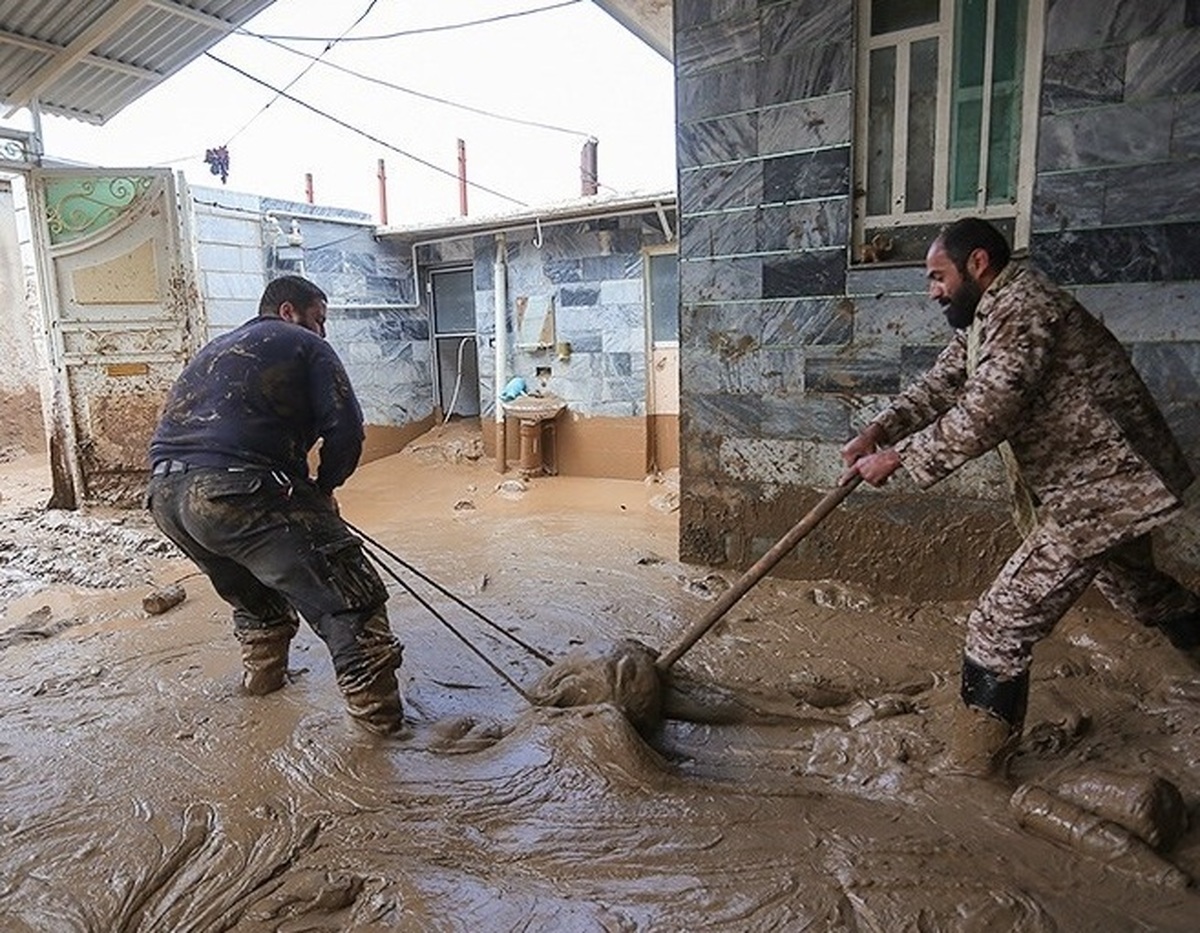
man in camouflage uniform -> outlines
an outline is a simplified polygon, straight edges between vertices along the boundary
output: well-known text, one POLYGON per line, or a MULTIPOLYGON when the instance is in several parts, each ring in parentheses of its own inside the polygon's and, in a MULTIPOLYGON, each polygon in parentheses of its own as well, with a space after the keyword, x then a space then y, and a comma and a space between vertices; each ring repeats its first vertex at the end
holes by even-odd
POLYGON ((373 733, 396 734, 405 728, 395 672, 403 650, 389 628, 385 586, 337 510, 333 493, 357 468, 363 441, 363 415, 340 360, 325 339, 326 296, 317 286, 300 276, 284 276, 267 284, 257 317, 206 344, 185 368, 171 390, 150 447, 151 473, 147 501, 157 525, 208 575, 216 591, 233 607, 234 633, 241 645, 244 690, 256 696, 272 692, 285 685, 290 641, 298 629, 298 612, 327 646, 351 717, 373 733), (321 441, 316 476, 309 478, 308 454, 321 441))
POLYGON ((1116 338, 1074 298, 1036 272, 1013 262, 1004 235, 987 221, 969 218, 946 226, 927 252, 929 291, 958 332, 927 373, 909 387, 842 449, 848 477, 855 473, 879 486, 901 465, 922 489, 931 486, 966 462, 996 448, 1001 453, 1019 505, 1024 502, 1023 542, 969 616, 963 661, 961 697, 951 755, 959 770, 983 776, 1004 768, 1020 735, 1026 706, 1032 650, 1093 581, 1116 608, 1146 626, 1157 627, 1175 646, 1200 660, 1200 598, 1155 567, 1148 532, 1181 512, 1182 495, 1194 476, 1158 409, 1116 338))

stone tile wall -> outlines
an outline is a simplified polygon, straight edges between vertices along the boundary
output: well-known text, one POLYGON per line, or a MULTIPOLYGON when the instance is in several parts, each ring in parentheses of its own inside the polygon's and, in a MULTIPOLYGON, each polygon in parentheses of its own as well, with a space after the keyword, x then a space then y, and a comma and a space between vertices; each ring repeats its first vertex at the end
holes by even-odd
POLYGON ((232 329, 257 314, 259 299, 268 278, 263 247, 261 200, 258 196, 204 188, 192 188, 194 233, 196 242, 197 278, 204 302, 210 337, 232 329))
MULTIPOLYGON (((681 221, 682 558, 745 565, 774 540, 755 521, 784 490, 828 486, 838 474, 837 447, 889 397, 929 365, 948 337, 941 314, 927 302, 921 266, 851 267, 850 223, 852 176, 854 4, 849 0, 710 0, 675 4, 677 135, 681 221)), ((1196 464, 1200 466, 1200 63, 1200 4, 1195 0, 1048 0, 1042 99, 1030 252, 1035 262, 1077 292, 1122 337, 1196 464)), ((982 460, 924 497, 903 480, 889 484, 890 495, 855 496, 886 510, 908 499, 957 510, 947 496, 1002 498, 999 469, 982 460)), ((1200 568, 1200 545, 1192 545, 1193 563, 1200 568)), ((788 515, 773 520, 782 535, 788 515)))
MULTIPOLYGON (((667 242, 656 214, 646 214, 542 226, 539 240, 533 229, 506 232, 508 276, 507 333, 503 336, 509 352, 506 380, 519 375, 534 388, 539 366, 551 369, 547 389, 565 399, 571 412, 586 417, 640 418, 646 415, 647 366, 643 249, 667 242), (521 348, 512 329, 518 305, 542 309, 553 302, 554 343, 570 343, 569 357, 561 360, 556 348, 521 348)), ((496 392, 495 363, 495 297, 493 273, 496 251, 494 234, 421 247, 417 257, 422 268, 472 263, 474 274, 480 397, 483 418, 494 417, 496 392)), ((674 210, 667 213, 673 224, 674 210)))
POLYGON ((404 427, 431 416, 433 405, 428 323, 424 309, 417 305, 411 256, 375 239, 373 219, 356 212, 197 187, 193 192, 199 275, 212 335, 235 327, 256 314, 265 282, 283 273, 300 272, 318 284, 329 296, 327 335, 346 367, 369 425, 404 427), (295 219, 303 242, 298 247, 287 241, 295 219), (274 216, 277 225, 264 219, 274 216))
POLYGON ((860 396, 896 390, 901 348, 888 341, 855 342, 856 309, 848 284, 852 102, 852 9, 849 3, 730 1, 676 4, 677 139, 680 207, 682 475, 681 554, 687 559, 745 562, 752 531, 736 528, 744 504, 770 497, 772 488, 794 482, 826 484, 825 458, 812 450, 842 442, 849 433, 860 396))
POLYGON ((1130 348, 1134 360, 1196 464, 1200 466, 1200 4, 1192 0, 1099 0, 1083 10, 1070 0, 1049 0, 1048 8, 1031 255, 1036 263, 1073 290, 1130 348))

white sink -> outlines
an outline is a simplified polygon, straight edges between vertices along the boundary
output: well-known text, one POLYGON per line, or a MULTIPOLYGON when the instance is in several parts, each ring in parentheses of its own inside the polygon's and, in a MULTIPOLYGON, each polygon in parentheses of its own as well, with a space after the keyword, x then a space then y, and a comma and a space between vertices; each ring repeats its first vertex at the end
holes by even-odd
POLYGON ((556 417, 566 406, 565 400, 557 396, 549 394, 541 395, 522 395, 510 401, 501 402, 502 409, 508 415, 518 418, 523 422, 536 423, 556 417))

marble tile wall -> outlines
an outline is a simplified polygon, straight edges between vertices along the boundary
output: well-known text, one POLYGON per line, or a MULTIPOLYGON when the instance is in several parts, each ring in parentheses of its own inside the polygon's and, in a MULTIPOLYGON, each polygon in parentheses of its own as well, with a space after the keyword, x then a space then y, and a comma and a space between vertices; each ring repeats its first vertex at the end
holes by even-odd
POLYGON ((764 443, 816 471, 826 458, 801 457, 798 445, 840 442, 849 434, 854 409, 845 399, 857 392, 891 392, 898 381, 900 347, 862 353, 855 343, 856 309, 847 289, 850 224, 853 28, 852 3, 820 0, 717 0, 676 5, 677 137, 680 209, 682 468, 692 492, 683 503, 684 541, 720 539, 724 530, 700 527, 722 511, 708 508, 700 490, 718 485, 726 492, 757 498, 771 479, 748 468, 744 450, 764 443))
POLYGON ((1200 282, 1200 50, 1200 3, 1192 0, 1096 0, 1084 10, 1070 0, 1049 0, 1030 253, 1036 263, 1069 287, 1128 344, 1134 360, 1195 463, 1200 462, 1200 282))
MULTIPOLYGON (((761 500, 778 480, 778 469, 750 469, 744 451, 765 444, 800 465, 788 474, 803 485, 827 485, 837 446, 896 391, 929 366, 947 339, 943 315, 926 300, 923 268, 850 266, 853 119, 854 3, 846 0, 707 0, 675 4, 677 147, 681 217, 681 372, 683 496, 680 543, 734 540, 740 532, 718 527, 731 499, 761 500)), ((1030 252, 1035 262, 1070 288, 1117 331, 1200 468, 1200 28, 1200 0, 1047 0, 1030 252)), ((1000 489, 997 470, 981 469, 956 486, 956 492, 991 497, 1000 489)))
POLYGON ((358 212, 211 189, 193 189, 199 274, 211 335, 234 328, 258 313, 258 303, 266 282, 277 275, 301 271, 329 295, 327 336, 343 361, 370 425, 401 427, 427 417, 433 409, 427 318, 416 304, 411 258, 374 239, 374 220, 358 212), (273 226, 263 220, 268 215, 275 216, 286 235, 296 218, 303 243, 297 248, 277 241, 273 226))
MULTIPOLYGON (((639 417, 646 415, 647 365, 643 248, 665 244, 666 238, 656 215, 647 214, 543 226, 540 243, 535 243, 533 230, 507 233, 508 297, 506 345, 514 347, 513 312, 519 301, 534 304, 554 302, 554 342, 570 344, 569 355, 561 359, 557 348, 516 348, 511 355, 506 380, 520 375, 531 388, 537 385, 537 371, 541 366, 551 370, 546 388, 566 400, 570 410, 586 416, 639 417)), ((495 385, 494 236, 479 236, 470 241, 474 274, 481 406, 485 417, 494 415, 495 385)), ((674 210, 667 215, 674 227, 674 210)))

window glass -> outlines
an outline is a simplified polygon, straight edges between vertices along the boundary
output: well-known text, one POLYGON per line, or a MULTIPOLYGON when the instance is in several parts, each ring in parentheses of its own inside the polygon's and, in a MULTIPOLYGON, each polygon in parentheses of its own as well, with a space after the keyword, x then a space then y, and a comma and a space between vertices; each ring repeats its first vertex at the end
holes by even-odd
POLYGON ((871 35, 877 35, 937 22, 939 15, 940 0, 871 0, 871 35))
POLYGON ((1016 0, 997 0, 993 52, 993 70, 988 148, 987 199, 989 204, 1016 200, 1018 150, 1020 127, 1021 61, 1023 22, 1023 4, 1016 0))
POLYGON ((677 342, 679 338, 679 281, 678 258, 676 254, 653 254, 648 257, 650 276, 649 286, 651 307, 651 338, 653 343, 670 342, 677 342))
POLYGON ((955 76, 951 105, 952 118, 951 137, 950 205, 958 207, 975 204, 978 198, 983 112, 987 0, 959 0, 956 35, 955 76))
POLYGON ((912 43, 910 54, 906 197, 906 207, 908 211, 928 210, 932 207, 936 125, 937 115, 938 39, 932 38, 912 43))
POLYGON ((473 282, 473 272, 469 269, 458 271, 433 273, 431 277, 432 283, 435 332, 440 334, 453 333, 473 333, 475 329, 475 312, 473 282))
MULTIPOLYGON (((858 0, 863 43, 856 115, 864 137, 855 140, 856 214, 853 223, 856 243, 869 242, 871 231, 934 229, 939 222, 979 211, 998 222, 1010 215, 1027 196, 1031 167, 1022 162, 1024 133, 1032 131, 1036 114, 1025 113, 1027 41, 1032 22, 1030 10, 1044 11, 1043 2, 1017 0, 858 0)), ((890 255, 899 262, 900 245, 890 255)))
POLYGON ((886 214, 892 210, 891 201, 895 111, 895 74, 896 50, 894 46, 871 51, 870 56, 870 84, 868 92, 868 117, 870 129, 870 145, 867 168, 867 209, 869 214, 886 214))

